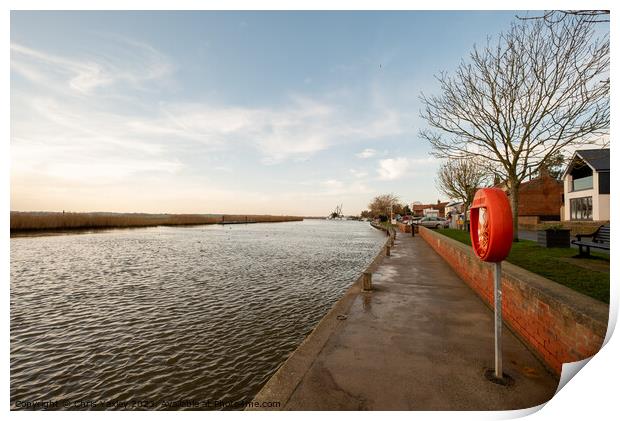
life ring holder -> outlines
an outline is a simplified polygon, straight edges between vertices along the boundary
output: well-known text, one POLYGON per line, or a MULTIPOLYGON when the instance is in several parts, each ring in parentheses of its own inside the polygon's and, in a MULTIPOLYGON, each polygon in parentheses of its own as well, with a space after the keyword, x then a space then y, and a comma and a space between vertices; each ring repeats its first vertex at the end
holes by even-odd
POLYGON ((513 227, 512 214, 510 204, 506 195, 501 189, 495 188, 483 188, 476 192, 471 208, 470 221, 471 219, 470 231, 470 235, 472 246, 477 257, 484 261, 491 262, 498 262, 504 260, 510 252, 512 246, 513 234, 513 227))

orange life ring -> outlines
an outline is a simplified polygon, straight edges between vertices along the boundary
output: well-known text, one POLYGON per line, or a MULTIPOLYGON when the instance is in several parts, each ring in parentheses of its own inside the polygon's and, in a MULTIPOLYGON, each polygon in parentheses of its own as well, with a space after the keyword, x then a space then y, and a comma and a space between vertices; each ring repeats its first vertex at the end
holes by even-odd
POLYGON ((477 191, 472 203, 470 216, 471 220, 470 229, 470 236, 473 248, 475 253, 481 260, 491 262, 498 262, 504 260, 508 255, 512 247, 513 227, 512 213, 509 201, 507 196, 501 189, 495 188, 484 188, 477 191))

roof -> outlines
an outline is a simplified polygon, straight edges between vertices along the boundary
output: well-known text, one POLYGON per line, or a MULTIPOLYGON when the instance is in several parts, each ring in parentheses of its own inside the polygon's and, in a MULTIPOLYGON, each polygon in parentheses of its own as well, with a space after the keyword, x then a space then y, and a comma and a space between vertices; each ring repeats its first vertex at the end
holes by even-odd
POLYGON ((563 184, 562 181, 557 179, 552 176, 547 172, 545 173, 539 174, 537 177, 520 183, 519 188, 526 187, 531 186, 529 185, 535 186, 538 184, 542 183, 546 180, 551 180, 557 183, 558 184, 563 184))
POLYGON ((604 149, 597 149, 577 150, 574 154, 563 174, 562 178, 564 178, 572 169, 574 163, 577 156, 587 163, 594 171, 601 172, 610 171, 610 151, 609 147, 604 149))
POLYGON ((610 149, 599 149, 579 150, 575 152, 594 169, 597 171, 610 171, 610 149))
POLYGON ((440 203, 428 204, 418 204, 412 205, 412 210, 416 210, 433 209, 442 210, 440 209, 445 208, 448 203, 449 202, 438 202, 440 203))

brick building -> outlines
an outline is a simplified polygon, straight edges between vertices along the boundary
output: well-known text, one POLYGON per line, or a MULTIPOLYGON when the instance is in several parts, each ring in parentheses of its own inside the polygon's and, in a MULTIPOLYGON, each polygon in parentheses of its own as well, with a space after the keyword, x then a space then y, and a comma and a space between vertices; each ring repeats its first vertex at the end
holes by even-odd
POLYGON ((438 199, 436 204, 426 204, 414 203, 411 205, 412 215, 415 217, 421 217, 425 216, 425 210, 437 210, 440 217, 445 217, 445 211, 446 205, 450 202, 442 202, 438 199))
MULTIPOLYGON (((549 221, 560 220, 564 189, 563 182, 551 176, 548 172, 541 169, 539 177, 521 183, 519 187, 519 198, 518 213, 519 217, 528 217, 535 223, 538 221, 549 221)), ((504 184, 496 186, 503 189, 509 196, 509 191, 504 184)))

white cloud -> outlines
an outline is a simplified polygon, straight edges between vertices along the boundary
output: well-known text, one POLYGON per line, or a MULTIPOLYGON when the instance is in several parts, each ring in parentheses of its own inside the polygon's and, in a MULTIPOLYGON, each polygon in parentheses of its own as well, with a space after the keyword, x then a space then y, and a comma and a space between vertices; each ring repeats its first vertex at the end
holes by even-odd
POLYGON ((76 94, 92 94, 104 87, 108 88, 113 85, 122 83, 127 84, 135 88, 141 88, 145 82, 164 78, 172 72, 173 67, 165 56, 149 45, 128 39, 114 37, 109 40, 110 51, 106 53, 103 49, 94 54, 77 58, 43 52, 14 42, 11 43, 11 69, 32 82, 39 84, 57 88, 66 87, 76 94))
POLYGON ((58 99, 17 94, 12 105, 16 110, 11 116, 11 169, 13 177, 32 177, 77 182, 94 185, 124 181, 138 175, 169 174, 178 173, 185 166, 176 153, 170 153, 170 147, 163 138, 159 138, 146 131, 137 130, 131 126, 132 117, 111 112, 81 101, 68 98, 58 99))
MULTIPOLYGON (((151 102, 140 102, 132 93, 152 87, 156 89, 172 74, 174 66, 166 56, 147 44, 118 37, 108 37, 94 55, 75 57, 44 52, 13 42, 11 46, 11 69, 38 86, 34 105, 47 122, 46 135, 52 136, 62 130, 63 134, 85 143, 106 142, 132 146, 154 144, 156 149, 183 140, 218 149, 252 148, 257 151, 263 164, 275 164, 288 160, 300 161, 340 143, 376 138, 401 133, 403 129, 401 113, 381 105, 370 110, 372 117, 365 115, 351 115, 349 108, 338 105, 338 96, 329 95, 323 100, 291 94, 287 104, 276 107, 244 107, 207 103, 172 102, 155 105, 151 102), (133 106, 135 113, 126 111, 127 106, 133 106)), ((25 123, 15 133, 18 137, 30 138, 37 129, 31 123, 25 134, 25 123)), ((357 155, 362 158, 368 158, 378 153, 373 149, 366 149, 357 155)))
POLYGON ((344 185, 342 181, 336 180, 330 179, 332 180, 328 180, 321 183, 324 186, 331 189, 341 189, 343 186, 344 185))
POLYGON ((363 182, 356 180, 350 182, 334 179, 330 179, 322 181, 313 181, 302 184, 316 188, 313 191, 300 193, 295 193, 288 196, 290 198, 296 200, 305 197, 340 196, 350 196, 360 194, 367 194, 372 192, 373 190, 363 182))
POLYGON ((364 159, 370 158, 376 155, 377 151, 376 150, 371 148, 368 148, 356 154, 356 157, 364 159))
MULTIPOLYGON (((152 119, 132 122, 131 127, 138 130, 150 132, 154 134, 178 136, 221 148, 252 147, 262 156, 261 162, 265 164, 276 164, 290 159, 297 160, 304 160, 319 152, 339 143, 365 138, 380 137, 383 133, 375 128, 381 124, 373 120, 361 122, 354 118, 344 114, 331 104, 303 96, 292 96, 288 104, 282 107, 259 107, 217 106, 206 103, 179 103, 163 105, 157 116, 152 119)), ((385 127, 386 133, 393 133, 401 129, 395 126, 385 127)), ((377 153, 374 149, 367 149, 361 152, 369 157, 377 153)))
POLYGON ((379 161, 379 165, 377 172, 380 180, 394 180, 403 178, 408 175, 410 175, 419 170, 422 169, 427 173, 436 162, 436 159, 432 157, 424 158, 416 158, 401 157, 395 158, 383 159, 379 161))
POLYGON ((225 106, 218 107, 205 103, 179 103, 162 105, 155 117, 132 121, 130 125, 132 129, 154 135, 180 137, 217 148, 233 150, 242 147, 252 147, 262 156, 262 163, 273 164, 289 159, 304 159, 319 151, 327 148, 333 139, 327 126, 332 114, 331 108, 327 105, 300 98, 294 98, 286 108, 257 108, 225 106))
POLYGON ((388 159, 384 159, 379 161, 379 167, 377 171, 381 180, 395 180, 401 178, 406 174, 410 167, 410 163, 408 159, 400 157, 402 158, 388 159))
POLYGON ((365 178, 368 174, 366 171, 354 169, 350 169, 349 171, 352 175, 353 177, 358 178, 365 178))

